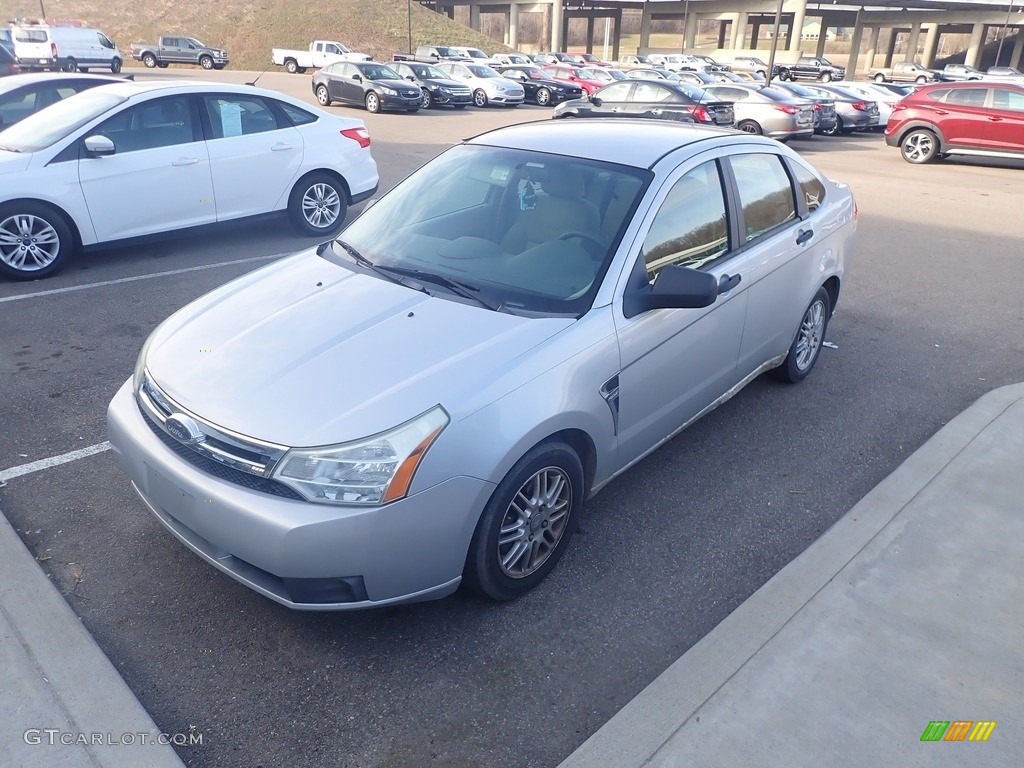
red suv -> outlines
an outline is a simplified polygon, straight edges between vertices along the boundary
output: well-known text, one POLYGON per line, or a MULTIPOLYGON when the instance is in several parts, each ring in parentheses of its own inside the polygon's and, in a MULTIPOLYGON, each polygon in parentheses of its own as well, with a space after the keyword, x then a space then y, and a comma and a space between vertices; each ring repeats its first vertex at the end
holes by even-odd
POLYGON ((588 96, 608 83, 597 79, 597 76, 588 69, 569 64, 545 65, 545 70, 552 79, 569 82, 582 88, 588 96))
POLYGON ((937 83, 924 86, 895 104, 885 130, 886 145, 900 147, 903 158, 910 163, 923 163, 953 154, 1004 157, 1024 157, 1024 85, 977 81, 954 83, 937 83))

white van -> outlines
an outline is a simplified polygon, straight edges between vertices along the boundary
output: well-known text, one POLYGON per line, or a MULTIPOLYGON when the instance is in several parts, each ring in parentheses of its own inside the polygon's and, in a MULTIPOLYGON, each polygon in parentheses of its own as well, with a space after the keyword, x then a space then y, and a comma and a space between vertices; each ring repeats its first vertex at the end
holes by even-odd
POLYGON ((123 62, 123 57, 113 41, 97 29, 81 26, 51 26, 43 24, 16 24, 11 27, 15 55, 24 70, 43 69, 69 71, 86 71, 90 68, 109 68, 112 73, 120 72, 123 62))

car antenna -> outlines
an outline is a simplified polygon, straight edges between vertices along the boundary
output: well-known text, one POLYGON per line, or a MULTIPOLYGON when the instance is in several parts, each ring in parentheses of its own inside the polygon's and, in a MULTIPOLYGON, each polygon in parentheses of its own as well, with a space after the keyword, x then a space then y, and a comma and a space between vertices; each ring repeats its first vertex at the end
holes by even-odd
POLYGON ((269 69, 269 67, 259 74, 253 81, 244 83, 247 85, 255 87, 258 81, 269 69))

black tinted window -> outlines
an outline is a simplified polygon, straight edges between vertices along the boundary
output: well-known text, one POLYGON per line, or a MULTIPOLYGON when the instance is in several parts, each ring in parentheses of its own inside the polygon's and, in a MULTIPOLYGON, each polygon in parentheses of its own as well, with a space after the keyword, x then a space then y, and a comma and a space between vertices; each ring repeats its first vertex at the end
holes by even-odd
POLYGON ((287 103, 281 102, 275 102, 288 118, 293 125, 302 125, 316 122, 317 116, 305 110, 287 103))
POLYGON ((984 106, 987 95, 987 89, 983 88, 966 88, 962 89, 951 89, 944 100, 944 103, 976 107, 984 106))

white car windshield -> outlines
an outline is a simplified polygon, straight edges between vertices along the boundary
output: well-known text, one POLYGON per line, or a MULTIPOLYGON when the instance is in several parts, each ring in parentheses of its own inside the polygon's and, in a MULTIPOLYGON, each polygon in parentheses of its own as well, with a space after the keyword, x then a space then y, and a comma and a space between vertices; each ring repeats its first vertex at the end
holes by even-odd
POLYGON ((469 48, 465 50, 470 58, 477 59, 486 59, 489 57, 479 49, 469 48))
POLYGON ((496 71, 488 66, 480 65, 472 65, 467 67, 476 77, 485 78, 496 78, 501 77, 496 71))
POLYGON ((34 152, 46 148, 63 139, 82 126, 126 101, 126 97, 107 93, 103 85, 69 97, 31 115, 0 133, 0 149, 16 152, 34 152))
POLYGON ((381 65, 363 66, 359 68, 368 80, 401 80, 402 78, 393 70, 389 67, 381 65))
POLYGON ((635 202, 643 193, 651 176, 650 171, 580 158, 488 146, 458 145, 417 171, 376 203, 345 229, 324 258, 355 267, 359 264, 382 277, 450 299, 453 293, 489 307, 520 314, 552 314, 578 316, 589 308, 635 202), (607 204, 615 192, 616 206, 607 204))

